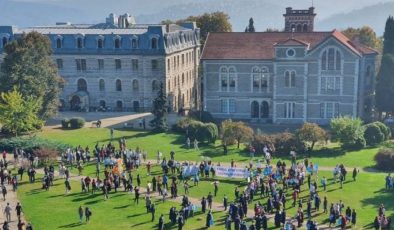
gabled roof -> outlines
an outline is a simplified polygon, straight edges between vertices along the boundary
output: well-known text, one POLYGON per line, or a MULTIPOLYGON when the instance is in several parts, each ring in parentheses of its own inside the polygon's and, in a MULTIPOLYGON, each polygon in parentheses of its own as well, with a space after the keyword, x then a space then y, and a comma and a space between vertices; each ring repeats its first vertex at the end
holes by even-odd
POLYGON ((281 32, 260 32, 250 33, 238 32, 216 33, 210 33, 207 38, 201 59, 205 60, 226 59, 234 59, 269 60, 275 58, 275 46, 279 45, 298 46, 309 46, 308 49, 312 50, 330 38, 334 38, 348 48, 357 55, 361 56, 368 54, 378 54, 375 50, 350 40, 338 30, 334 30, 329 32, 307 32, 303 33, 281 32))

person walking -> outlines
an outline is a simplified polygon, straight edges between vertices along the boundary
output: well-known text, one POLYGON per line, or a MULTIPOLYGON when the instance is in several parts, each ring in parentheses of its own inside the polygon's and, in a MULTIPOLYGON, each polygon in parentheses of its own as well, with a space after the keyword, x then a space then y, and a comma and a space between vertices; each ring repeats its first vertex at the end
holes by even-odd
POLYGON ((21 219, 22 207, 19 202, 18 202, 15 209, 16 211, 17 217, 19 222, 21 219))
POLYGON ((206 226, 207 228, 211 227, 214 223, 213 214, 212 216, 212 212, 210 209, 209 211, 206 218, 206 226))
POLYGON ((11 212, 12 210, 8 202, 5 208, 4 207, 4 212, 6 219, 6 220, 8 223, 11 222, 11 212))
POLYGON ((6 200, 7 190, 6 186, 3 184, 2 186, 2 190, 3 200, 5 201, 6 200))
POLYGON ((152 203, 150 207, 151 217, 151 219, 152 223, 155 219, 155 213, 156 209, 155 211, 155 205, 152 203))
POLYGON ((356 226, 357 218, 357 213, 356 213, 355 209, 353 209, 351 215, 351 219, 352 227, 355 227, 356 226))
POLYGON ((162 213, 159 219, 158 230, 164 230, 164 216, 162 213))
POLYGON ((90 217, 92 214, 92 213, 88 207, 85 207, 85 217, 87 224, 89 222, 90 218, 90 217))
POLYGON ((84 211, 82 207, 83 206, 79 206, 78 210, 79 220, 80 218, 80 223, 84 222, 83 221, 84 211))
POLYGON ((356 181, 356 179, 358 172, 356 168, 354 168, 353 171, 352 175, 353 181, 356 181))

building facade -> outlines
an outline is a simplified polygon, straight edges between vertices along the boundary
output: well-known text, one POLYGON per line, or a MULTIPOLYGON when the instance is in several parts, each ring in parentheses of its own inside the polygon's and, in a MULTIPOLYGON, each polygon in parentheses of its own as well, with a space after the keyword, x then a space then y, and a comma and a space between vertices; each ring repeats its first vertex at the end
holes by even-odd
POLYGON ((88 110, 93 111, 105 108, 118 111, 150 111, 154 99, 162 82, 169 101, 170 106, 173 111, 197 107, 200 93, 198 75, 200 48, 200 31, 194 22, 186 23, 179 25, 148 25, 136 24, 134 18, 127 14, 119 16, 110 14, 105 23, 93 25, 86 25, 66 23, 57 23, 53 26, 20 29, 10 26, 0 26, 0 55, 4 55, 3 48, 7 43, 19 37, 24 33, 35 31, 47 35, 52 44, 53 53, 52 57, 58 67, 59 75, 66 81, 61 96, 61 108, 67 110, 88 110))
POLYGON ((339 31, 319 32, 310 31, 313 27, 313 9, 299 11, 288 8, 285 17, 286 27, 290 26, 290 31, 279 32, 233 33, 209 33, 202 55, 203 83, 203 98, 204 108, 218 118, 246 119, 253 122, 283 124, 310 122, 322 124, 327 124, 331 118, 343 115, 368 119, 372 116, 375 73, 375 63, 378 52, 356 42, 351 41, 339 31), (312 22, 304 22, 302 17, 294 16, 294 12, 298 12, 307 18, 312 19, 312 22), (297 29, 298 25, 305 26, 306 32, 297 29))

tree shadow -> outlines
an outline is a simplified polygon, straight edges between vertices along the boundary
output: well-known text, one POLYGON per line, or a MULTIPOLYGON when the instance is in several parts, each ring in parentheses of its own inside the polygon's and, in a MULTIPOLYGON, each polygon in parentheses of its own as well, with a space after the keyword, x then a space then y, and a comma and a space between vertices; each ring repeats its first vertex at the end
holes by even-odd
POLYGON ((82 223, 78 222, 70 224, 69 224, 57 227, 60 228, 73 228, 78 227, 82 225, 82 223))

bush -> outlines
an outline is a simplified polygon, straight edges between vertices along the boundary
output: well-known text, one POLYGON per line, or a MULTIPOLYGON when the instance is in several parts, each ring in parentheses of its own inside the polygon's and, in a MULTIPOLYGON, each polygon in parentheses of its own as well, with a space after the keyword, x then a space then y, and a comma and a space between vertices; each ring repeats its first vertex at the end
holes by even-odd
POLYGON ((362 126, 363 122, 358 118, 355 119, 348 116, 344 116, 346 117, 341 117, 332 119, 330 125, 333 137, 335 140, 339 140, 342 144, 342 147, 346 149, 359 149, 365 147, 364 131, 366 127, 362 126))
POLYGON ((276 154, 283 155, 287 155, 291 152, 289 151, 303 152, 305 151, 305 147, 304 143, 299 140, 294 134, 288 132, 284 132, 279 134, 273 135, 274 140, 275 152, 276 154))
POLYGON ((60 155, 58 151, 58 150, 55 149, 50 147, 44 147, 34 150, 34 155, 38 157, 40 161, 41 164, 45 166, 48 166, 56 162, 57 161, 57 157, 60 155))
POLYGON ((394 149, 381 149, 375 156, 376 166, 377 168, 382 170, 393 171, 394 169, 394 149))
POLYGON ((254 133, 253 129, 243 122, 234 122, 230 119, 222 122, 221 125, 222 142, 227 145, 229 145, 232 143, 236 142, 237 144, 237 148, 239 148, 241 142, 248 142, 248 143, 252 140, 253 140, 254 133))
POLYGON ((380 127, 376 124, 375 123, 371 123, 366 125, 365 124, 365 128, 364 137, 366 141, 366 144, 370 146, 375 146, 381 143, 385 140, 385 135, 382 131, 380 127))
POLYGON ((385 124, 381 122, 377 122, 379 121, 372 123, 375 124, 379 127, 381 131, 384 135, 385 136, 385 140, 389 140, 391 137, 391 131, 390 127, 389 127, 385 124))
POLYGON ((190 123, 194 122, 195 120, 189 117, 185 117, 178 120, 177 123, 172 126, 172 130, 177 133, 186 133, 186 130, 190 123))
POLYGON ((205 123, 203 129, 202 129, 204 134, 203 134, 208 142, 211 143, 215 143, 219 135, 218 132, 218 128, 216 124, 212 123, 205 123))
POLYGON ((43 148, 48 148, 55 149, 60 152, 64 151, 68 148, 65 144, 58 142, 45 139, 37 137, 15 137, 11 138, 5 138, 0 140, 0 151, 4 151, 11 152, 16 148, 20 148, 25 150, 26 151, 31 153, 38 149, 43 148))
POLYGON ((73 129, 78 129, 84 127, 85 123, 85 120, 83 118, 77 117, 73 117, 75 118, 71 118, 70 121, 70 128, 73 129))
POLYGON ((314 123, 304 123, 302 127, 296 131, 296 134, 297 138, 305 144, 310 143, 310 151, 312 151, 314 147, 317 142, 323 142, 327 139, 327 134, 325 130, 318 125, 314 123))
POLYGON ((195 111, 190 111, 188 115, 189 117, 193 119, 198 120, 205 123, 214 123, 215 121, 213 117, 210 112, 206 111, 203 111, 197 110, 195 111))
POLYGON ((64 118, 63 120, 62 118, 61 125, 63 129, 68 129, 70 124, 70 120, 68 118, 64 118))
MULTIPOLYGON (((259 135, 255 135, 253 141, 252 140, 252 145, 255 149, 257 153, 261 153, 264 154, 264 150, 263 152, 265 146, 269 147, 274 153, 275 151, 275 139, 270 135, 265 135, 257 134, 259 135)), ((248 149, 247 151, 249 151, 248 149)))

